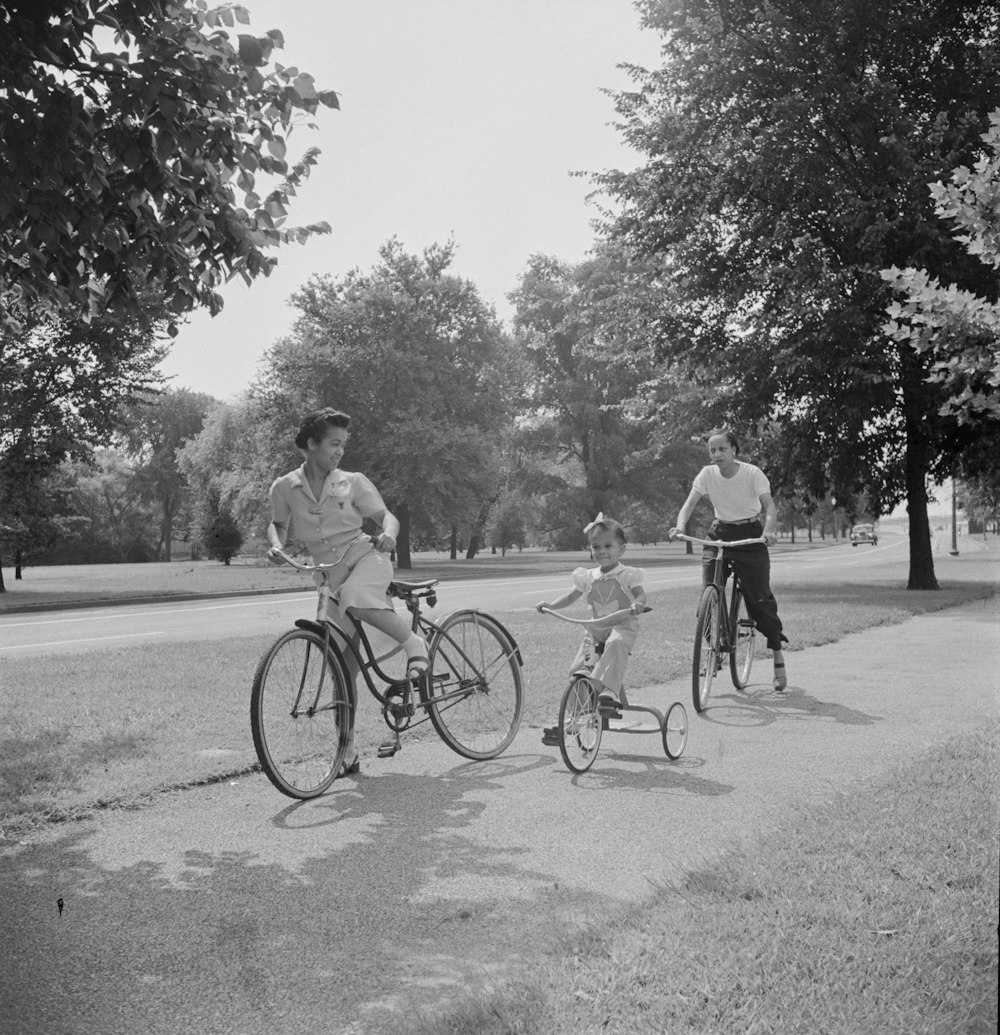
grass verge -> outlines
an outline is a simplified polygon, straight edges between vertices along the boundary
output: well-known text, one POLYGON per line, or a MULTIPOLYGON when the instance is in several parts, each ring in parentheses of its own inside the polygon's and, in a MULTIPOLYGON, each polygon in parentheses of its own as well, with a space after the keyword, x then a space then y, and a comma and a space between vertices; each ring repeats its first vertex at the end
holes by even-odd
POLYGON ((410 1035, 578 1035, 582 1033, 809 1033, 905 1032, 909 1035, 991 1035, 997 1031, 997 928, 1000 851, 997 802, 1000 798, 1000 725, 987 730, 950 741, 926 758, 897 769, 873 787, 861 787, 795 819, 779 832, 733 849, 714 864, 693 872, 680 887, 662 889, 653 902, 570 940, 521 982, 511 984, 490 999, 463 1005, 444 1016, 424 1016, 410 1035))
MULTIPOLYGON (((249 771, 256 763, 249 732, 249 692, 257 660, 273 638, 247 637, 227 640, 151 645, 75 655, 0 660, 0 833, 10 836, 36 822, 76 817, 96 807, 134 804, 157 791, 216 780, 249 771)), ((849 585, 784 585, 780 601, 796 650, 829 642, 862 628, 900 622, 916 613, 947 607, 994 593, 995 583, 970 581, 933 593, 911 593, 893 586, 849 585)), ((579 636, 577 628, 522 610, 500 615, 521 647, 525 668, 525 726, 541 726, 553 723, 579 636)), ((689 671, 696 593, 689 588, 656 591, 649 596, 654 609, 629 665, 628 686, 646 687, 685 677, 689 671)), ((358 741, 363 754, 371 755, 385 732, 374 702, 365 694, 361 704, 358 741)), ((983 606, 998 608, 996 598, 983 606)))

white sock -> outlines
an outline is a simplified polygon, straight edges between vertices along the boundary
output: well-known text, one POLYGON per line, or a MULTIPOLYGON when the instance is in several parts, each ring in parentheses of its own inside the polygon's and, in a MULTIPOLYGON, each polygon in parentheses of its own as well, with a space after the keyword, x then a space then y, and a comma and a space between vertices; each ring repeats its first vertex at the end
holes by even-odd
POLYGON ((427 655, 427 646, 425 641, 418 633, 411 633, 409 637, 401 644, 408 658, 427 655))

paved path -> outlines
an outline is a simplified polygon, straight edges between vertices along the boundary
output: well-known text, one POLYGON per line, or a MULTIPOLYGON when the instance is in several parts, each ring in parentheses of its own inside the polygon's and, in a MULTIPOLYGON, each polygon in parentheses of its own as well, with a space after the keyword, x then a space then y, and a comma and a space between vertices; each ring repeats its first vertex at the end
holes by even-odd
MULTIPOLYGON (((148 807, 54 828, 0 854, 0 1030, 6 1034, 227 1033, 282 1035, 405 1032, 412 1007, 438 1009, 457 996, 488 987, 545 950, 561 930, 637 902, 736 840, 791 820, 808 805, 871 781, 888 767, 998 716, 999 627, 997 598, 848 636, 840 642, 789 656, 791 688, 782 698, 760 685, 744 696, 726 690, 703 718, 693 716, 688 750, 678 764, 665 761, 658 737, 608 737, 592 772, 574 779, 535 729, 524 730, 509 753, 493 763, 468 764, 437 743, 413 744, 392 760, 366 760, 361 776, 317 801, 296 804, 279 796, 261 776, 164 796, 148 807)), ((655 690, 657 699, 690 700, 686 685, 677 683, 655 690)))

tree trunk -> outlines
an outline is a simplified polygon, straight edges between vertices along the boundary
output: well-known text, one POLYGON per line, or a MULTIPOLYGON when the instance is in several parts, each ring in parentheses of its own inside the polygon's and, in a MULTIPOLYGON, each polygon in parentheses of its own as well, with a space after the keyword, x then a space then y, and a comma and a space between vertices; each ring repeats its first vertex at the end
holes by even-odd
POLYGON ((0 593, 6 592, 6 587, 4 581, 2 569, 2 558, 0 558, 0 593))
POLYGON ((466 553, 466 559, 473 559, 479 551, 481 545, 486 522, 493 500, 484 502, 471 534, 468 549, 466 553))
POLYGON ((15 550, 14 568, 15 566, 15 580, 17 581, 22 580, 22 573, 23 561, 21 549, 22 548, 18 547, 15 550))
POLYGON ((807 516, 807 534, 808 542, 812 543, 813 539, 812 530, 812 521, 811 516, 807 516))
POLYGON ((906 432, 905 480, 909 521, 909 570, 908 589, 935 590, 939 588, 935 575, 928 515, 926 483, 928 444, 925 409, 921 404, 923 372, 917 357, 905 346, 902 361, 903 404, 906 432))
POLYGON ((396 567, 402 569, 412 569, 410 546, 410 527, 408 504, 403 501, 392 510, 400 524, 400 531, 396 548, 396 567))
POLYGON ((458 528, 457 524, 452 524, 451 528, 450 545, 450 560, 457 560, 458 538, 458 528))

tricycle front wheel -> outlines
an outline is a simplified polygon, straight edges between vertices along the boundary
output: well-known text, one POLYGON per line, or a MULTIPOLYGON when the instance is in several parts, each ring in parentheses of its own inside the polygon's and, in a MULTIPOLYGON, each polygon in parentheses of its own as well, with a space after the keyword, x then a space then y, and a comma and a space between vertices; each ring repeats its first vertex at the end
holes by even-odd
POLYGON ((594 684, 586 676, 578 676, 573 678, 563 695, 559 711, 560 752, 567 767, 576 774, 586 772, 596 759, 600 747, 603 725, 599 704, 599 694, 594 684))

